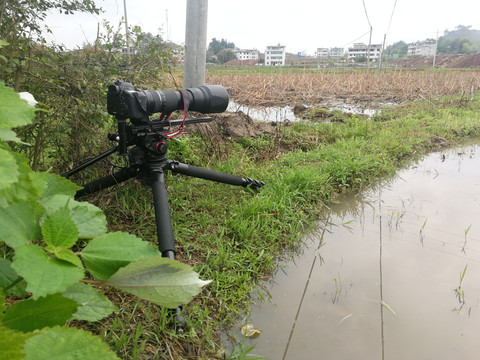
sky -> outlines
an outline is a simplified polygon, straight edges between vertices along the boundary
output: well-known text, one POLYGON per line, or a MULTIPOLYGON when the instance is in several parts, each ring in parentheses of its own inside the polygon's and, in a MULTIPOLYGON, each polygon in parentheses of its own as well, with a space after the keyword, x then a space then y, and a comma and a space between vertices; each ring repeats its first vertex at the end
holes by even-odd
MULTIPOLYGON (((470 0, 441 1, 437 0, 296 0, 292 1, 278 0, 208 0, 208 13, 207 44, 214 38, 218 40, 225 39, 242 49, 256 49, 263 53, 267 45, 285 45, 287 52, 296 53, 301 52, 312 55, 318 47, 338 47, 347 48, 355 42, 369 43, 370 27, 372 28, 371 44, 382 44, 385 36, 387 46, 401 40, 408 43, 437 37, 437 31, 440 37, 446 29, 452 30, 459 25, 470 25, 472 29, 480 30, 480 1, 470 0)), ((126 0, 127 18, 129 26, 139 25, 143 31, 161 35, 165 39, 180 44, 185 44, 186 6, 187 0, 126 0)), ((80 14, 70 15, 50 14, 46 22, 54 33, 47 36, 54 43, 66 45, 69 49, 80 47, 85 43, 94 43, 97 31, 97 24, 106 20, 117 27, 124 14, 124 0, 97 0, 97 4, 106 11, 99 15, 80 14)))

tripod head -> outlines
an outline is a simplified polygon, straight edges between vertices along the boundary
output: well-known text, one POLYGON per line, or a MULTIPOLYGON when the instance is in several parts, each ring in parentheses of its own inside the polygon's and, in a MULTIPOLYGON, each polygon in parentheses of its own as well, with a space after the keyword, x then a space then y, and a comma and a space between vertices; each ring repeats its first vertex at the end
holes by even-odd
MULTIPOLYGON (((117 118, 119 150, 121 155, 126 155, 127 147, 131 141, 132 137, 140 133, 150 132, 159 135, 163 135, 167 138, 178 135, 181 131, 161 134, 163 128, 171 126, 173 122, 167 121, 173 111, 184 110, 185 115, 190 110, 202 113, 219 113, 225 111, 228 105, 229 98, 226 89, 220 85, 204 85, 199 87, 180 90, 138 90, 131 83, 118 81, 109 86, 107 96, 107 112, 117 118), (157 120, 150 120, 150 116, 156 113, 162 113, 157 120), (131 124, 127 130, 126 119, 130 119, 131 124)), ((192 119, 197 121, 186 121, 185 117, 180 125, 182 130, 186 123, 210 121, 211 118, 192 119)))

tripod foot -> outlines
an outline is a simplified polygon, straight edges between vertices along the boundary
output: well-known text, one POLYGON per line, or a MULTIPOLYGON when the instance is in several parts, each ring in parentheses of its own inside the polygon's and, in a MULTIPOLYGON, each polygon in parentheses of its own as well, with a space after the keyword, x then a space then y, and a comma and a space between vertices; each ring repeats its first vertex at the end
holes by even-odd
POLYGON ((178 334, 184 334, 185 331, 187 327, 187 323, 186 319, 182 314, 182 307, 180 306, 175 309, 172 309, 174 326, 177 333, 178 334))
POLYGON ((242 186, 245 187, 249 187, 255 190, 260 188, 264 186, 265 184, 265 182, 257 180, 250 178, 243 178, 242 181, 242 186))

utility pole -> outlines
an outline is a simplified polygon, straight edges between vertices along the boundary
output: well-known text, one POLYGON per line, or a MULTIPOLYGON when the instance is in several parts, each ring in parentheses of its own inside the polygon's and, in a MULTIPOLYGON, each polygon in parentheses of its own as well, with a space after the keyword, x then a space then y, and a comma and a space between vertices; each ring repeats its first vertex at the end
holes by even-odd
POLYGON ((386 41, 386 32, 384 35, 383 45, 382 43, 382 48, 380 56, 380 62, 379 67, 381 71, 382 69, 383 61, 385 45, 386 41))
POLYGON ((372 30, 372 26, 370 26, 370 32, 369 41, 367 49, 367 75, 369 72, 369 64, 370 56, 371 44, 372 30))
POLYGON ((127 51, 127 55, 130 60, 130 47, 129 34, 127 16, 127 11, 126 0, 123 0, 124 6, 125 27, 126 39, 127 51))
POLYGON ((166 39, 168 43, 170 41, 169 28, 168 13, 168 9, 164 10, 166 11, 166 39))
POLYGON ((437 30, 437 34, 436 38, 435 49, 433 61, 433 66, 431 67, 435 68, 436 62, 436 57, 438 45, 438 28, 437 30))
POLYGON ((208 0, 187 0, 186 15, 185 55, 183 88, 187 88, 196 87, 205 84, 206 52, 208 0))

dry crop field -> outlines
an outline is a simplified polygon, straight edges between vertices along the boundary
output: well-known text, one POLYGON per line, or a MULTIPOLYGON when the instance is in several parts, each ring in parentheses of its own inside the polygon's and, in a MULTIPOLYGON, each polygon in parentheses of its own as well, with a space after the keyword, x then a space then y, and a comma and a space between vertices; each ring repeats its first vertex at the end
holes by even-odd
POLYGON ((431 99, 446 95, 462 94, 469 96, 480 89, 480 70, 410 70, 401 69, 384 71, 372 70, 368 73, 364 70, 360 71, 318 71, 266 73, 244 72, 232 71, 212 72, 207 74, 207 84, 220 84, 226 87, 232 98, 238 103, 251 106, 291 105, 300 104, 310 105, 321 104, 329 99, 349 99, 355 101, 386 102, 399 102, 420 98, 431 99))

